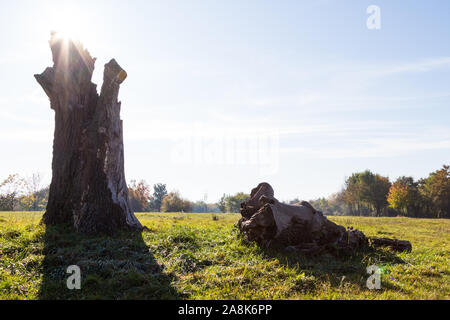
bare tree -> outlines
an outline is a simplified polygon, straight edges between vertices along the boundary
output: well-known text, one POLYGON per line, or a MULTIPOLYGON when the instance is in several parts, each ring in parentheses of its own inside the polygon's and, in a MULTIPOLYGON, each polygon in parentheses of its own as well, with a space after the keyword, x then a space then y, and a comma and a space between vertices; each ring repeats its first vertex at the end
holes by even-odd
POLYGON ((12 211, 16 209, 20 197, 23 193, 24 180, 17 174, 10 174, 6 179, 0 182, 0 211, 12 211))

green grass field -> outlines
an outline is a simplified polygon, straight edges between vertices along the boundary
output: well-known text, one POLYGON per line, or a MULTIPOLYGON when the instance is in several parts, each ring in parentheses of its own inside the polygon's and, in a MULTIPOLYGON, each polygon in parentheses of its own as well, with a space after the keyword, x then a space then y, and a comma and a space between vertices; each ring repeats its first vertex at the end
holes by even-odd
POLYGON ((313 257, 290 255, 263 250, 252 244, 247 244, 240 240, 233 225, 239 218, 239 214, 221 214, 141 213, 136 215, 150 230, 142 234, 122 233, 112 237, 99 236, 91 237, 76 234, 66 227, 46 228, 38 223, 43 213, 21 212, 2 212, 0 216, 0 299, 450 299, 449 265, 450 250, 450 220, 391 218, 330 217, 334 221, 345 226, 354 226, 369 236, 388 237, 410 240, 413 246, 412 253, 395 253, 387 249, 357 253, 351 256, 336 257, 328 255, 313 257), (66 288, 67 266, 76 264, 81 268, 82 276, 81 290, 70 290, 66 288), (366 267, 373 264, 378 265, 382 271, 381 290, 369 290, 366 286, 367 275, 366 267))

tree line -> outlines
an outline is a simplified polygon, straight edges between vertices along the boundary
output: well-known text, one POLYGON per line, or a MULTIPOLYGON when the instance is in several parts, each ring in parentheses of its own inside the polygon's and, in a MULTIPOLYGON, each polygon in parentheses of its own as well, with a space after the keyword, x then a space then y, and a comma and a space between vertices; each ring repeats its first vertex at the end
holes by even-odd
POLYGON ((0 182, 0 211, 38 211, 45 210, 48 199, 49 186, 42 186, 42 180, 40 174, 33 174, 32 176, 24 178, 17 174, 10 174, 7 178, 0 182))
POLYGON ((153 193, 151 193, 151 188, 143 179, 136 183, 136 180, 132 180, 129 185, 129 200, 132 207, 135 212, 184 212, 207 213, 217 213, 219 212, 240 213, 240 204, 248 199, 250 195, 241 192, 231 195, 224 194, 217 203, 206 203, 207 197, 205 194, 204 199, 193 202, 182 197, 178 191, 167 192, 166 185, 161 183, 153 185, 153 193))
MULTIPOLYGON (((314 207, 328 215, 377 216, 399 216, 433 218, 450 218, 450 166, 444 164, 442 168, 431 173, 427 177, 416 180, 412 177, 401 176, 392 182, 387 177, 368 171, 354 173, 346 178, 342 190, 326 198, 321 198, 309 201, 314 207)), ((129 202, 134 212, 240 212, 240 204, 249 198, 248 194, 241 192, 231 195, 224 194, 217 203, 206 203, 207 198, 194 202, 184 198, 176 191, 167 192, 166 184, 158 183, 151 186, 144 180, 131 180, 128 185, 129 191, 129 202)), ((49 186, 43 186, 40 174, 34 174, 30 177, 24 178, 15 173, 0 182, 0 211, 40 211, 45 210, 48 199, 49 186)), ((286 202, 293 204, 301 201, 297 198, 286 202)))
MULTIPOLYGON (((129 203, 134 212, 220 212, 218 204, 214 203, 206 203, 206 199, 194 202, 182 197, 178 191, 167 192, 166 184, 160 183, 156 183, 152 187, 144 180, 131 180, 128 185, 129 203)), ((41 211, 45 210, 48 200, 49 186, 43 186, 41 177, 38 173, 28 177, 22 177, 18 174, 11 174, 0 183, 0 211, 41 211)))
POLYGON ((343 189, 327 198, 322 198, 311 201, 313 206, 327 214, 332 215, 375 216, 399 216, 430 218, 450 218, 450 171, 448 166, 444 164, 442 168, 431 173, 427 177, 416 180, 412 177, 402 176, 391 182, 388 177, 373 173, 369 170, 362 172, 354 173, 346 179, 343 189))

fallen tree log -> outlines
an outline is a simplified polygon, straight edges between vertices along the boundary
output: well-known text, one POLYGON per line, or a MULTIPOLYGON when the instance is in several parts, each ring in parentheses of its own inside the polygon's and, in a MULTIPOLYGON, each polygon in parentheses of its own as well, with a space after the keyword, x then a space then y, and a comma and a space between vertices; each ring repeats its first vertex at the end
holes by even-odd
POLYGON ((251 191, 249 200, 241 204, 241 212, 242 218, 236 223, 236 227, 247 240, 256 242, 265 247, 283 247, 288 251, 300 252, 308 254, 317 254, 324 251, 337 250, 355 250, 367 246, 387 246, 398 251, 411 251, 412 247, 409 241, 392 239, 367 238, 362 232, 356 229, 343 227, 327 219, 322 212, 315 210, 308 202, 303 201, 295 205, 291 205, 279 202, 274 196, 273 188, 267 183, 261 183, 251 191))
POLYGON ((397 251, 408 251, 408 252, 412 251, 412 246, 410 242, 405 240, 392 239, 388 238, 368 238, 369 241, 371 245, 378 247, 389 247, 397 251))

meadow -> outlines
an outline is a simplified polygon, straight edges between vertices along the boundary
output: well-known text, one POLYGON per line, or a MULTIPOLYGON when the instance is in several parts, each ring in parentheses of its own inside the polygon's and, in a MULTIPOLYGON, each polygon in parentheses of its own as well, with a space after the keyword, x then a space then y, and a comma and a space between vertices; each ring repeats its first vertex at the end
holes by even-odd
POLYGON ((309 258, 298 254, 287 254, 263 249, 240 239, 233 225, 239 218, 239 214, 179 213, 138 213, 137 218, 150 229, 142 234, 123 232, 111 237, 105 236, 86 236, 74 233, 69 226, 47 227, 39 224, 42 212, 0 212, 0 299, 450 299, 450 221, 442 219, 343 217, 328 217, 340 225, 357 227, 368 236, 387 237, 409 240, 413 246, 412 252, 393 252, 388 249, 368 250, 340 256, 323 255, 309 258), (68 265, 78 265, 82 273, 81 290, 69 290, 66 285, 68 265), (381 267, 381 290, 369 290, 366 285, 368 276, 366 269, 370 264, 381 267))

